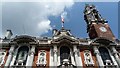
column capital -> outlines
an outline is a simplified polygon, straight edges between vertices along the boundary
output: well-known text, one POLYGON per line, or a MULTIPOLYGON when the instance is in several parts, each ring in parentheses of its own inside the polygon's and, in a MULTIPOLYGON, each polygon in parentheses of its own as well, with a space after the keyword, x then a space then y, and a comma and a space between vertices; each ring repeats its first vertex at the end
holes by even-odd
POLYGON ((9 51, 9 54, 12 55, 14 53, 11 51, 9 51))
POLYGON ((100 54, 98 50, 95 50, 94 53, 95 54, 101 55, 100 54))
POLYGON ((53 51, 55 53, 59 52, 57 50, 57 45, 54 45, 53 48, 54 48, 53 51))
POLYGON ((119 54, 118 53, 114 46, 111 47, 111 48, 113 55, 115 54, 119 54))
POLYGON ((76 45, 74 45, 73 48, 74 53, 78 53, 78 50, 76 45))
POLYGON ((32 51, 31 52, 30 50, 29 55, 34 55, 36 53, 32 51))
POLYGON ((94 46, 93 48, 94 50, 94 54, 96 54, 100 55, 99 51, 97 47, 98 46, 94 46))
POLYGON ((35 53, 35 48, 34 44, 31 48, 30 53, 29 51, 29 55, 34 55, 35 53))
POLYGON ((12 45, 9 50, 9 54, 13 54, 15 46, 13 45, 12 45))

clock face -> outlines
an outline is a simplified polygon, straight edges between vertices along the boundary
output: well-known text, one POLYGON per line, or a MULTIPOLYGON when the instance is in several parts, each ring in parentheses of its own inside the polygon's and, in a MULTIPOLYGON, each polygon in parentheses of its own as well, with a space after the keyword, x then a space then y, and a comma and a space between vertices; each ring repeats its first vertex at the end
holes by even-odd
POLYGON ((104 27, 100 27, 99 29, 103 32, 106 32, 108 30, 104 27))

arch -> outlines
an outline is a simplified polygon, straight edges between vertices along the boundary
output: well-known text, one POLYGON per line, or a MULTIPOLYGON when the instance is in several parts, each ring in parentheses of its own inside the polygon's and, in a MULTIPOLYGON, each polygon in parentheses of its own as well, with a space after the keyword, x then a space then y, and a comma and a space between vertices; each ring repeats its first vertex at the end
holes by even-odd
POLYGON ((107 61, 113 62, 112 61, 112 60, 110 56, 109 51, 108 52, 107 48, 103 47, 99 47, 99 51, 103 61, 104 65, 106 65, 107 61))

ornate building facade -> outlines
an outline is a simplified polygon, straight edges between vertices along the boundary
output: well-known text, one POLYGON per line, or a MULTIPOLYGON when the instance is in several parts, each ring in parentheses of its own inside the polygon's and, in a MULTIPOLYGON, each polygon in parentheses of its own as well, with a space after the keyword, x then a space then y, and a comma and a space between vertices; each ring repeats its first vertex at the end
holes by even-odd
POLYGON ((58 68, 62 67, 69 68, 85 68, 89 67, 96 68, 103 68, 112 67, 116 68, 120 67, 120 41, 117 39, 116 39, 111 30, 106 20, 101 17, 94 5, 86 5, 85 7, 84 14, 84 18, 86 22, 87 26, 87 32, 89 36, 89 38, 77 38, 73 36, 71 32, 63 27, 59 30, 55 29, 53 29, 53 36, 51 37, 37 37, 25 35, 21 35, 11 38, 12 34, 12 31, 8 29, 5 37, 6 38, 0 39, 0 48, 1 46, 0 53, 0 66, 2 67, 6 66, 7 67, 41 67, 54 68, 52 67, 58 68))

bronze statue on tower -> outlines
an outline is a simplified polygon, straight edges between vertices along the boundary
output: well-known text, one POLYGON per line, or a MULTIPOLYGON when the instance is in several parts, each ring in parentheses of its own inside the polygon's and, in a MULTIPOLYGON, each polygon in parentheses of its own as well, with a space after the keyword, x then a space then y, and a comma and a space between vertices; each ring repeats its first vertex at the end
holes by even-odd
POLYGON ((87 29, 88 27, 87 31, 88 33, 90 25, 94 22, 97 23, 107 23, 107 21, 101 17, 101 16, 98 12, 94 5, 92 5, 86 4, 84 12, 84 18, 87 24, 87 29))
POLYGON ((107 21, 103 18, 101 16, 98 12, 94 5, 92 5, 86 4, 84 12, 84 18, 87 24, 87 32, 89 35, 90 39, 101 38, 105 38, 110 40, 114 40, 115 38, 108 24, 107 25, 107 21))

